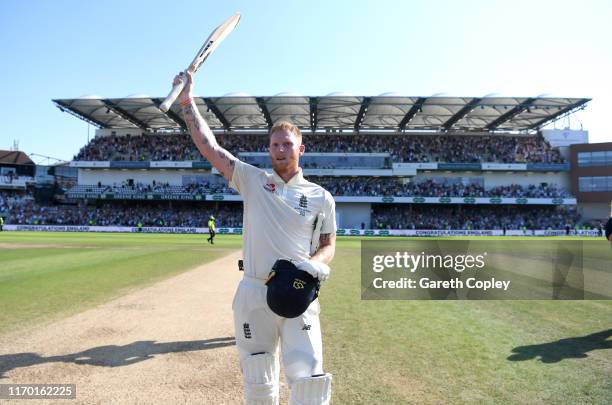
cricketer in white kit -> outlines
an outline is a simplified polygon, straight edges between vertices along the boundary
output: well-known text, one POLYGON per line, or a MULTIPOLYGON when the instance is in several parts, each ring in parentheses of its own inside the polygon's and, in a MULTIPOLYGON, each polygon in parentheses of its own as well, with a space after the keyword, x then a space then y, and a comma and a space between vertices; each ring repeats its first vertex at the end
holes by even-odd
POLYGON ((323 371, 322 344, 319 317, 320 307, 317 299, 311 303, 306 312, 295 318, 284 318, 271 311, 267 303, 265 282, 276 259, 290 259, 300 268, 322 281, 329 277, 330 270, 327 264, 332 260, 335 250, 335 204, 331 194, 319 186, 304 179, 298 162, 305 149, 299 129, 288 122, 277 123, 271 128, 269 149, 273 169, 270 173, 240 161, 220 146, 191 98, 192 76, 175 76, 175 82, 186 79, 186 85, 178 99, 186 123, 192 138, 199 150, 242 196, 244 206, 243 229, 244 276, 235 294, 233 305, 236 339, 243 376, 245 403, 256 405, 279 404, 279 345, 286 377, 290 387, 290 404, 326 404, 330 403, 332 375, 323 371))

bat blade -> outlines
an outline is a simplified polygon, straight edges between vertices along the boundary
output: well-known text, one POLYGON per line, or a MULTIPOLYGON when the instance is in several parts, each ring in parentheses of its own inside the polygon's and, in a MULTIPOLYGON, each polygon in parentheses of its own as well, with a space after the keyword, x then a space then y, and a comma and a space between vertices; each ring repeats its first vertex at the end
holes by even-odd
POLYGON ((238 24, 241 17, 240 13, 236 13, 215 29, 207 39, 202 47, 188 68, 194 74, 201 65, 218 46, 235 28, 238 24))
MULTIPOLYGON (((240 13, 235 13, 220 25, 212 32, 198 52, 193 60, 186 70, 194 74, 202 64, 218 46, 235 28, 238 24, 241 17, 240 13)), ((184 86, 184 82, 180 82, 179 84, 173 86, 173 88, 164 101, 160 105, 159 107, 162 112, 167 112, 182 90, 184 86)))

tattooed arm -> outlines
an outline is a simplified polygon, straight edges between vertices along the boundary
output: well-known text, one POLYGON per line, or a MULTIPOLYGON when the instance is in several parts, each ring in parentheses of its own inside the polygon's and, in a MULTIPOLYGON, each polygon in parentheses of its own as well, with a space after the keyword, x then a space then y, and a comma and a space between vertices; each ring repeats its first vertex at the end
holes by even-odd
POLYGON ((228 182, 231 181, 235 164, 237 158, 219 145, 213 133, 199 112, 191 96, 192 80, 191 73, 187 73, 187 76, 183 75, 176 76, 174 82, 176 83, 182 80, 188 80, 178 99, 181 106, 181 111, 193 141, 200 152, 216 169, 220 171, 228 182))
POLYGON ((317 261, 327 264, 331 262, 333 258, 335 253, 336 237, 335 233, 331 234, 321 234, 319 239, 320 241, 319 246, 317 250, 310 260, 317 261))
POLYGON ((330 275, 330 268, 328 265, 334 257, 336 234, 325 233, 327 234, 321 234, 319 239, 320 243, 319 247, 313 256, 309 259, 296 264, 297 268, 307 272, 312 276, 322 281, 324 281, 328 279, 330 275))

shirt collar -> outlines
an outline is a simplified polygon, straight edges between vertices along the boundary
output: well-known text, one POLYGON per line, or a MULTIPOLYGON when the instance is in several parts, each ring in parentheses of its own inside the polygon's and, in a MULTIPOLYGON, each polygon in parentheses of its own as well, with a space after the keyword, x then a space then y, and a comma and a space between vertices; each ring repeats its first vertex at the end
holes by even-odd
POLYGON ((290 179, 286 182, 278 175, 274 169, 272 169, 273 176, 276 182, 279 182, 284 183, 288 185, 297 185, 303 182, 304 181, 303 172, 301 167, 299 167, 297 173, 290 179))

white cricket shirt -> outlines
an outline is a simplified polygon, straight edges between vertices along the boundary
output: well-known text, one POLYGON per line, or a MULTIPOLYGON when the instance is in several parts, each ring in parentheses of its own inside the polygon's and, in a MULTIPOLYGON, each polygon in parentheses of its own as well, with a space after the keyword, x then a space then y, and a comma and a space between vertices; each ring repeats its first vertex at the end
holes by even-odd
POLYGON ((305 180, 301 170, 286 183, 274 171, 270 173, 238 160, 234 168, 230 186, 238 191, 242 197, 244 209, 243 218, 243 250, 245 275, 262 279, 266 279, 276 259, 287 259, 299 261, 310 259, 310 247, 315 220, 320 211, 324 214, 321 230, 321 234, 336 233, 335 210, 335 203, 331 194, 320 186, 305 180))

